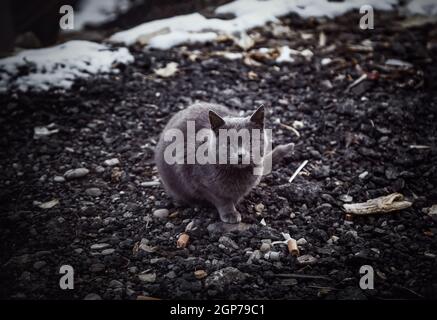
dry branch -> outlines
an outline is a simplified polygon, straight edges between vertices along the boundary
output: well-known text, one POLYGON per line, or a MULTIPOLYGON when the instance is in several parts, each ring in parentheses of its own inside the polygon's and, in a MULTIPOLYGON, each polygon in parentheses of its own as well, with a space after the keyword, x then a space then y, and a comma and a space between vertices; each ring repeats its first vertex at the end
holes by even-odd
POLYGON ((345 204, 343 206, 346 212, 358 215, 363 215, 379 213, 384 213, 388 212, 401 210, 410 207, 412 203, 404 200, 404 196, 399 193, 394 193, 389 195, 380 197, 373 199, 368 200, 368 201, 363 203, 345 204))

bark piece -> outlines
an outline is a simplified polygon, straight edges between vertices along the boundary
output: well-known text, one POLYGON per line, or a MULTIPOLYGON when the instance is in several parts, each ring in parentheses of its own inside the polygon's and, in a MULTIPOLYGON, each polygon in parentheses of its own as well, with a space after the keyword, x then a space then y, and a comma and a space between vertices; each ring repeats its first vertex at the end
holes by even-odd
POLYGON ((404 201, 404 196, 399 193, 394 193, 389 195, 371 199, 363 203, 345 204, 343 206, 346 212, 349 213, 359 215, 363 215, 379 213, 384 213, 401 210, 410 207, 413 203, 405 200, 404 201))

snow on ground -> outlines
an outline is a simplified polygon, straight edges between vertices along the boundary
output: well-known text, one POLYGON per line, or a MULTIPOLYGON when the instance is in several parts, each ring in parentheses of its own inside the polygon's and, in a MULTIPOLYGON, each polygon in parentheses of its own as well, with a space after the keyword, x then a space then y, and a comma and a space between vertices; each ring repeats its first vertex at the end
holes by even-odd
POLYGON ((437 15, 437 1, 435 0, 414 0, 407 4, 407 11, 413 14, 428 15, 437 15))
POLYGON ((42 49, 26 50, 12 57, 0 59, 0 70, 5 71, 0 73, 0 91, 5 91, 13 86, 22 91, 26 91, 30 88, 37 90, 47 90, 50 88, 62 88, 66 89, 70 88, 76 78, 86 78, 93 74, 113 72, 118 72, 112 67, 116 63, 122 63, 126 64, 135 60, 126 48, 111 49, 104 45, 87 41, 70 41, 63 44, 52 47, 42 49), (28 66, 30 72, 15 79, 15 75, 19 74, 22 69, 28 66))
POLYGON ((269 22, 277 21, 277 18, 292 12, 295 12, 304 17, 318 17, 325 16, 332 17, 343 14, 350 10, 359 8, 363 5, 371 5, 374 9, 385 10, 391 10, 398 0, 351 0, 344 2, 328 2, 328 0, 272 0, 268 1, 252 0, 238 0, 217 8, 216 13, 220 14, 229 13, 234 14, 235 18, 228 20, 214 18, 208 19, 198 13, 184 15, 148 22, 128 30, 122 31, 115 34, 109 40, 131 45, 141 38, 149 36, 148 46, 152 48, 167 49, 173 46, 188 42, 201 42, 212 41, 221 34, 241 33, 255 27, 261 26, 269 22))
POLYGON ((98 25, 112 20, 116 17, 118 12, 125 12, 129 9, 130 5, 129 0, 82 0, 79 5, 79 8, 75 11, 74 20, 74 29, 79 30, 83 29, 86 24, 94 25, 98 25))

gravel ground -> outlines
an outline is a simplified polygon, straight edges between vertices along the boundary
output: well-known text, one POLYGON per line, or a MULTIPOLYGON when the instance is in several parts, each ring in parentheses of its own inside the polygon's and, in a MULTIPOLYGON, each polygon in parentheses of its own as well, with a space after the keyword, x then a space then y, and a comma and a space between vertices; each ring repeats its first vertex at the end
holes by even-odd
POLYGON ((426 210, 437 202, 437 169, 436 28, 430 25, 405 30, 396 25, 401 18, 391 13, 377 14, 375 30, 358 30, 359 15, 351 14, 327 21, 303 20, 293 14, 281 20, 293 30, 282 34, 269 27, 252 31, 260 36, 255 47, 277 47, 285 44, 296 49, 311 49, 313 58, 297 57, 295 62, 279 64, 265 58, 256 66, 214 55, 218 51, 239 51, 230 41, 147 52, 138 47, 130 48, 137 61, 131 66, 120 66, 121 74, 78 81, 69 92, 0 94, 0 209, 0 297, 18 299, 135 299, 139 296, 198 299, 224 298, 237 299, 347 299, 437 298, 437 218, 426 210), (219 218, 214 210, 202 208, 175 208, 161 186, 152 182, 158 178, 153 161, 153 148, 164 125, 173 113, 196 101, 219 103, 241 110, 253 110, 263 102, 270 110, 268 116, 275 144, 292 142, 296 144, 295 153, 274 168, 238 207, 246 227, 229 232, 212 230, 219 218), (347 222, 342 206, 345 201, 360 202, 397 191, 413 202, 412 207, 398 212, 360 217, 347 222), (282 240, 281 231, 299 240, 301 258, 291 257, 283 245, 268 246, 269 241, 282 240), (75 269, 75 290, 60 290, 59 285, 59 267, 67 263, 75 269), (375 271, 375 290, 361 290, 358 285, 361 265, 371 265, 375 271), (184 250, 176 247, 177 237, 192 220, 197 228, 191 231, 189 245, 184 250), (160 78, 152 70, 177 61, 180 70, 172 77, 160 78), (414 67, 404 69, 383 65, 388 57, 411 62, 414 67), (310 160, 304 171, 290 184, 287 180, 304 160, 310 160), (368 79, 347 91, 348 86, 361 75, 361 69, 370 73, 368 79), (52 135, 34 136, 34 126, 49 126, 52 135), (281 255, 268 259, 254 250, 269 248, 281 255), (290 126, 294 124, 301 136, 279 125, 277 119, 290 126), (319 46, 319 33, 326 33, 327 45, 319 46), (367 39, 374 41, 373 52, 361 42, 367 39), (332 58, 331 64, 321 66, 322 58, 332 58), (425 145, 429 148, 412 148, 411 145, 425 145))

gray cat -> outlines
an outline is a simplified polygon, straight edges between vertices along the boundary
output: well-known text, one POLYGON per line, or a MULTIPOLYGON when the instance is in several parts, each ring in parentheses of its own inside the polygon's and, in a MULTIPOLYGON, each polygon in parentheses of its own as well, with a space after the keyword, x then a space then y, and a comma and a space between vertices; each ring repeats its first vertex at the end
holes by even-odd
POLYGON ((255 186, 259 183, 262 177, 260 173, 255 174, 255 169, 265 166, 266 161, 277 162, 292 150, 294 146, 292 143, 276 147, 273 151, 268 152, 264 124, 264 106, 259 107, 250 117, 240 117, 234 112, 223 106, 204 103, 197 103, 175 114, 169 121, 161 135, 155 151, 155 160, 161 180, 166 191, 178 204, 211 204, 216 207, 223 222, 228 223, 237 223, 241 222, 241 216, 235 207, 242 198, 255 186), (192 163, 193 151, 192 147, 199 148, 202 144, 210 149, 204 154, 212 157, 216 155, 216 162, 200 163, 197 158, 192 163), (233 129, 247 131, 251 139, 248 146, 247 140, 241 139, 237 141, 229 139, 221 139, 221 131, 229 132, 233 129), (193 141, 190 129, 187 129, 187 123, 195 124, 195 133, 205 132, 203 139, 193 141), (179 140, 174 135, 175 139, 163 138, 167 132, 182 132, 179 140), (250 147, 250 143, 258 143, 260 150, 258 158, 250 147), (224 156, 220 159, 221 150, 226 150, 224 156), (175 156, 172 161, 168 160, 169 155, 175 156), (182 151, 176 156, 177 150, 182 151), (225 149, 220 149, 221 145, 225 149))

